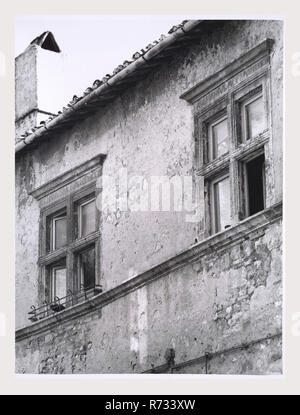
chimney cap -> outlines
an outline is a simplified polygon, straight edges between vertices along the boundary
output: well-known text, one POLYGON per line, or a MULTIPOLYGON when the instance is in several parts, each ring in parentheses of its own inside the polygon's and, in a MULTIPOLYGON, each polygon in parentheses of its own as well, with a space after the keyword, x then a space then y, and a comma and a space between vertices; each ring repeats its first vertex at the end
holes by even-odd
POLYGON ((46 31, 42 33, 42 34, 31 41, 30 45, 37 45, 44 49, 49 50, 55 52, 61 52, 61 51, 51 31, 46 31))

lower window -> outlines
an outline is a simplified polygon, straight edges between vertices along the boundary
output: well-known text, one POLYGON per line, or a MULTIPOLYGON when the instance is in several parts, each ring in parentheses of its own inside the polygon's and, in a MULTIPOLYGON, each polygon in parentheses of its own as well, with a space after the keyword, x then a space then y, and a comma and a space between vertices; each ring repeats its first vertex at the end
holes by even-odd
POLYGON ((67 277, 66 260, 64 259, 52 265, 47 268, 47 278, 48 282, 46 286, 48 294, 47 296, 49 302, 55 302, 58 298, 60 299, 66 297, 67 293, 67 277))

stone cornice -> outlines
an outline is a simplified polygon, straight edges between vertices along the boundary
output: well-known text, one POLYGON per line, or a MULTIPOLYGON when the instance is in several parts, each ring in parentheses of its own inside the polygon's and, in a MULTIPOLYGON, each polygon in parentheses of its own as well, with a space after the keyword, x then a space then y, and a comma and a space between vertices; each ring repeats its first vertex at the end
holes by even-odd
POLYGON ((68 171, 56 177, 56 178, 29 192, 29 195, 33 196, 35 199, 39 200, 44 197, 67 185, 88 173, 93 170, 100 167, 105 157, 105 154, 99 154, 91 159, 68 171))
POLYGON ((282 203, 280 202, 251 217, 244 220, 235 226, 212 236, 192 246, 169 259, 134 277, 126 281, 115 287, 93 297, 82 303, 76 305, 37 322, 27 327, 16 330, 16 340, 17 342, 32 336, 38 335, 62 323, 79 317, 101 308, 106 305, 155 280, 173 271, 182 267, 186 264, 195 261, 204 256, 209 254, 213 251, 219 251, 242 240, 246 237, 278 220, 282 217, 282 203))

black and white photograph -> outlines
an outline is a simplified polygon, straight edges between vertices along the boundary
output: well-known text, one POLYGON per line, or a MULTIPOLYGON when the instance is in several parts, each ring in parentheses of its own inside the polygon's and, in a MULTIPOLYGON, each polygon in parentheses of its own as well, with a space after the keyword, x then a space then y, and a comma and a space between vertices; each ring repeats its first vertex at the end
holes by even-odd
POLYGON ((28 15, 16 15, 15 25, 15 373, 21 375, 169 375, 241 375, 282 376, 284 357, 282 342, 283 288, 283 253, 282 204, 283 200, 284 52, 284 20, 277 18, 188 18, 172 15, 28 15))

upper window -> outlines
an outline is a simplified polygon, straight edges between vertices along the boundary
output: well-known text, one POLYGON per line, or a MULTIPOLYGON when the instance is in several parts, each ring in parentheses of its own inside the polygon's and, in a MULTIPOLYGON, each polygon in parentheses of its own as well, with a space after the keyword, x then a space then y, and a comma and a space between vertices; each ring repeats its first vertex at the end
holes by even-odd
POLYGON ((50 302, 54 302, 58 299, 66 298, 67 293, 67 272, 65 260, 63 260, 59 263, 54 264, 49 266, 48 270, 49 275, 47 275, 47 291, 48 291, 47 295, 50 302))
POLYGON ((95 231, 96 221, 96 217, 95 213, 96 209, 95 202, 95 198, 93 198, 89 200, 82 203, 78 205, 78 221, 79 237, 83 237, 95 231))
POLYGON ((215 233, 224 230, 230 226, 231 220, 230 195, 230 191, 229 174, 211 181, 210 188, 211 207, 212 229, 213 233, 215 233))
POLYGON ((84 287, 85 289, 89 289, 94 287, 95 281, 95 248, 96 247, 92 246, 80 252, 77 256, 77 275, 80 287, 84 287))
POLYGON ((245 214, 246 217, 250 216, 264 209, 266 204, 265 201, 265 157, 264 153, 257 155, 253 158, 242 163, 243 184, 244 192, 245 214))

